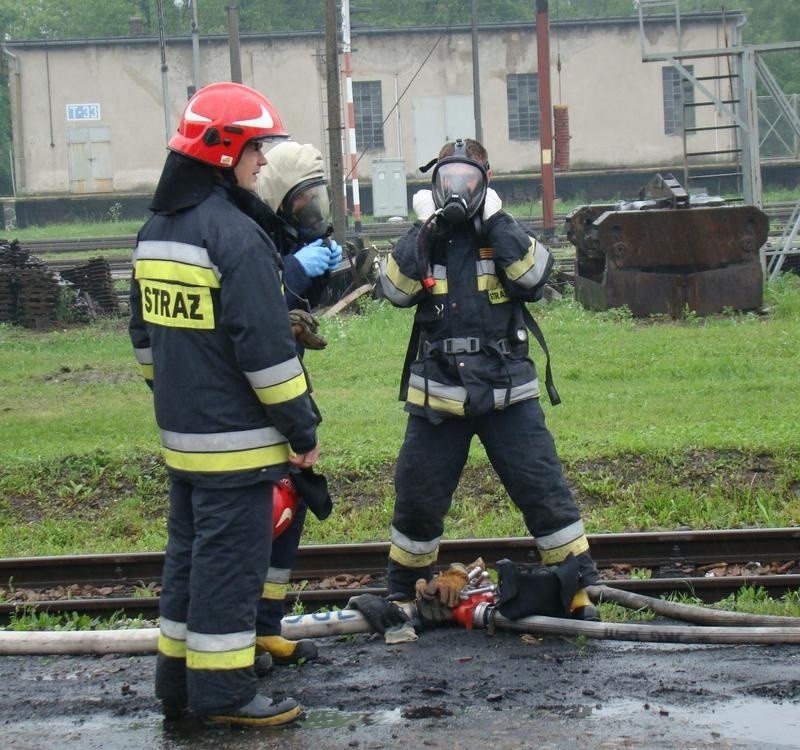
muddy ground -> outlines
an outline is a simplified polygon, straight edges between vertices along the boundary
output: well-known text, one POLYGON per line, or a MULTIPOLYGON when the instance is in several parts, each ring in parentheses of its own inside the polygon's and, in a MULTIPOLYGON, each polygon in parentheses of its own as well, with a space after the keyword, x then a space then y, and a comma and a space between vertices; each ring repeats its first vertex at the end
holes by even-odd
POLYGON ((389 646, 378 636, 360 635, 319 640, 321 660, 294 668, 278 668, 262 682, 267 693, 296 696, 305 708, 305 717, 290 728, 279 730, 207 730, 190 723, 163 723, 152 691, 154 656, 0 656, 0 745, 14 750, 159 748, 163 750, 187 750, 191 748, 313 750, 400 748, 445 748, 449 750, 547 748, 800 748, 800 646, 692 646, 531 637, 512 633, 440 629, 423 633, 418 642, 389 646))

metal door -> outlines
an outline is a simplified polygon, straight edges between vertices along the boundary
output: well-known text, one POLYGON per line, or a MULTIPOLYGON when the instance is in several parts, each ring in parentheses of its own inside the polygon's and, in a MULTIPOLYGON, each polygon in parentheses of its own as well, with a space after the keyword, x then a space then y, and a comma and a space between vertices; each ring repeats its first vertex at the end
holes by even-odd
POLYGON ((473 96, 436 96, 416 97, 413 102, 415 152, 418 166, 424 164, 436 157, 443 143, 460 138, 475 138, 475 130, 473 96))
POLYGON ((72 128, 67 131, 69 177, 71 193, 104 193, 113 191, 113 175, 111 163, 110 130, 106 127, 92 127, 90 128, 72 128))

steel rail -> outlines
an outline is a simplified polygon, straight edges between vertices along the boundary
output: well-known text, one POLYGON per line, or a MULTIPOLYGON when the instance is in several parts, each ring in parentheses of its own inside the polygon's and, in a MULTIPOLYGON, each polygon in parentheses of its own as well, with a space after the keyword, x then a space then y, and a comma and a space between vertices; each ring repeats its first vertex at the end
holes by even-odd
MULTIPOLYGON (((686 570, 727 564, 800 562, 800 527, 773 529, 750 529, 715 531, 687 531, 589 535, 592 554, 601 570, 620 565, 651 570, 651 577, 604 581, 607 585, 653 596, 677 591, 691 594, 706 602, 720 600, 744 585, 761 586, 775 596, 800 587, 800 574, 721 576, 685 575, 686 570)), ((0 581, 12 589, 44 590, 89 584, 96 587, 145 586, 160 583, 163 553, 127 553, 115 555, 89 555, 0 559, 0 581)), ((380 583, 390 547, 386 542, 347 545, 301 545, 292 578, 300 588, 292 593, 308 610, 344 605, 349 597, 363 592, 384 593, 380 583), (374 588, 303 588, 303 582, 328 578, 345 573, 354 580, 368 576, 377 582, 374 588)), ((481 555, 490 565, 504 557, 523 565, 538 562, 538 552, 531 537, 457 540, 447 540, 441 543, 438 565, 443 567, 455 561, 466 562, 481 555)), ((32 607, 54 611, 75 611, 98 614, 120 610, 152 615, 157 611, 158 597, 68 598, 34 602, 0 602, 0 618, 6 619, 15 611, 32 607)))
MULTIPOLYGON (((45 254, 65 254, 79 252, 89 252, 110 249, 134 249, 137 235, 125 235, 79 238, 31 240, 22 241, 20 244, 34 255, 45 254)), ((361 236, 367 240, 388 239, 398 238, 405 234, 413 224, 408 221, 400 222, 379 222, 362 224, 361 236)), ((764 211, 770 216, 771 224, 775 221, 786 221, 795 205, 795 202, 776 202, 765 206, 764 211)), ((518 219, 526 229, 533 231, 542 229, 542 218, 518 219)), ((67 266, 64 261, 49 261, 45 263, 53 268, 67 266)), ((562 225, 566 218, 566 213, 554 216, 555 223, 562 225)))

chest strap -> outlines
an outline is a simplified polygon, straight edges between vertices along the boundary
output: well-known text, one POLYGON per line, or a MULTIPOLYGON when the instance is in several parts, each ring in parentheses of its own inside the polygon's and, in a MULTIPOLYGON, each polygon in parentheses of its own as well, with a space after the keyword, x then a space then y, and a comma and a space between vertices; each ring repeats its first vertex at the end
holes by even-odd
MULTIPOLYGON (((453 337, 432 342, 426 341, 423 346, 423 353, 427 355, 432 353, 439 352, 450 355, 463 354, 472 354, 479 353, 483 348, 481 341, 478 337, 453 337)), ((501 353, 508 356, 511 352, 510 345, 508 339, 504 338, 486 345, 497 349, 501 353)))

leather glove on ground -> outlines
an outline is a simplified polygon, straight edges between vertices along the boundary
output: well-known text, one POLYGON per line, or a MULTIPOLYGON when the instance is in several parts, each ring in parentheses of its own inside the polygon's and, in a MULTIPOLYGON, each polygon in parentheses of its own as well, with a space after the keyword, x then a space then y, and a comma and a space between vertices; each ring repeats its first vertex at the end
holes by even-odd
POLYGON ((328 240, 330 251, 330 256, 328 262, 327 270, 332 271, 336 269, 342 258, 342 248, 336 241, 331 238, 328 240))
POLYGON ((433 199, 433 195, 431 190, 426 189, 417 191, 413 196, 412 201, 413 209, 416 214, 419 221, 424 222, 428 220, 436 211, 436 207, 433 199))
POLYGON ((487 188, 486 196, 484 202, 482 217, 483 221, 487 221, 490 217, 499 212, 502 208, 502 200, 494 189, 490 188, 487 188))
POLYGON ((385 634, 386 630, 403 624, 409 620, 406 612, 393 602, 373 594, 363 594, 349 599, 347 608, 359 611, 364 617, 376 633, 385 634))
POLYGON ((459 563, 454 563, 445 571, 435 576, 429 581, 420 578, 415 584, 416 598, 418 602, 422 600, 430 601, 435 599, 447 607, 452 608, 458 605, 460 601, 460 593, 466 584, 468 579, 466 567, 459 563))
POLYGON ((313 242, 306 245, 297 251, 294 256, 298 261, 309 278, 312 278, 320 276, 327 271, 331 255, 331 250, 328 246, 324 244, 322 239, 318 239, 313 242))
POLYGON ((310 313, 301 309, 294 309, 289 311, 289 318, 293 334, 298 343, 306 349, 319 350, 324 349, 327 345, 326 339, 317 333, 318 327, 318 320, 310 313))

